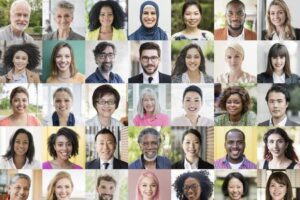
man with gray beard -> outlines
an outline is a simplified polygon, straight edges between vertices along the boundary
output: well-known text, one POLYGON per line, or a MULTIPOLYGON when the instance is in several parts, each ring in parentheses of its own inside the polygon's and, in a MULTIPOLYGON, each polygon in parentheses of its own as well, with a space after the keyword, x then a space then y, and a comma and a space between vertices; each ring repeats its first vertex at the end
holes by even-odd
POLYGON ((113 200, 114 198, 114 193, 116 189, 117 182, 116 181, 112 176, 108 175, 101 175, 98 177, 96 191, 97 189, 98 196, 97 200, 113 200))
POLYGON ((86 80, 86 83, 124 83, 124 82, 121 77, 117 74, 110 71, 112 70, 114 61, 116 49, 114 45, 114 44, 107 42, 100 42, 95 48, 93 51, 95 59, 95 61, 98 67, 97 67, 95 72, 90 75, 86 80))

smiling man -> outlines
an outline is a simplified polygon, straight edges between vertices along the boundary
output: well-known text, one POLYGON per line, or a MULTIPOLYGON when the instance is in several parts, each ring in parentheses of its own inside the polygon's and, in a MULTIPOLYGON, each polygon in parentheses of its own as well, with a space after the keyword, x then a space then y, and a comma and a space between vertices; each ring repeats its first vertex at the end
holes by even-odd
POLYGON ((136 76, 129 78, 128 82, 131 83, 150 83, 154 84, 161 83, 171 83, 171 76, 166 74, 164 74, 158 71, 158 67, 161 59, 161 51, 159 45, 153 42, 145 42, 140 46, 139 51, 139 56, 140 56, 139 60, 143 70, 143 72, 136 76))
POLYGON ((246 146, 245 141, 245 136, 243 132, 241 130, 237 129, 231 129, 225 133, 225 141, 224 145, 226 152, 227 153, 225 157, 219 159, 214 162, 214 165, 216 169, 256 169, 256 165, 247 159, 244 154, 245 146, 246 146))
POLYGON ((226 17, 226 27, 224 28, 218 29, 214 31, 216 41, 217 40, 230 40, 234 41, 241 40, 256 40, 257 38, 256 33, 244 28, 245 18, 246 20, 245 6, 243 2, 239 0, 231 0, 231 1, 227 3, 226 8, 225 19, 226 17))
POLYGON ((24 32, 27 27, 28 27, 30 18, 31 10, 31 8, 29 4, 26 0, 16 0, 11 4, 10 11, 10 25, 7 26, 3 28, 0 32, 0 40, 12 40, 16 41, 20 43, 27 42, 33 42, 33 38, 31 36, 24 32))
POLYGON ((100 175, 97 180, 97 185, 96 189, 98 194, 98 196, 97 200, 112 200, 114 199, 114 195, 116 188, 117 183, 115 179, 112 176, 108 175, 100 175))

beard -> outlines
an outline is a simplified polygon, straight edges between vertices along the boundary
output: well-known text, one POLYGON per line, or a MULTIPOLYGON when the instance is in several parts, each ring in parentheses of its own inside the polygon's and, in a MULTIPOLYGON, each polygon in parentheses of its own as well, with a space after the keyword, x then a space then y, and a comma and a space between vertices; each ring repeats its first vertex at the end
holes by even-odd
POLYGON ((156 65, 156 66, 152 64, 147 64, 149 65, 141 65, 145 74, 150 75, 154 74, 157 70, 158 69, 158 65, 156 65), (153 72, 151 69, 149 72, 149 69, 147 69, 150 65, 152 69, 153 68, 154 68, 153 72))
POLYGON ((103 193, 105 194, 99 194, 98 199, 99 200, 113 200, 113 195, 111 194, 107 194, 103 193))
POLYGON ((235 27, 233 27, 233 26, 229 24, 228 27, 229 25, 230 29, 237 31, 243 29, 244 26, 242 22, 240 25, 241 26, 235 27))
POLYGON ((155 161, 157 157, 157 153, 153 158, 149 158, 144 154, 143 153, 143 157, 146 161, 150 162, 151 161, 155 161))
POLYGON ((100 71, 107 73, 111 71, 113 67, 113 64, 110 62, 104 62, 99 65, 100 71))

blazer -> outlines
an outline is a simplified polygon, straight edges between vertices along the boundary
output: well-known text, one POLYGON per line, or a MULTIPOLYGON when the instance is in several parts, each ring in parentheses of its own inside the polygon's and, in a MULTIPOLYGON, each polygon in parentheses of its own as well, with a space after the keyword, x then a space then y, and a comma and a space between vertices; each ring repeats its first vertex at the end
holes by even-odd
MULTIPOLYGON (((203 159, 199 158, 198 165, 198 169, 214 169, 214 166, 211 164, 202 160, 203 159)), ((184 166, 184 160, 181 160, 177 162, 172 165, 172 169, 185 169, 184 166)))
MULTIPOLYGON (((300 29, 296 28, 293 28, 295 33, 296 39, 294 40, 300 40, 300 29)), ((262 32, 261 40, 272 40, 272 36, 266 39, 265 37, 267 33, 266 29, 265 31, 264 29, 262 32)))
MULTIPOLYGON (((38 74, 27 69, 26 70, 26 74, 28 83, 40 83, 40 79, 38 74)), ((0 76, 0 83, 13 83, 13 73, 11 69, 6 75, 0 76)))
MULTIPOLYGON (((114 158, 113 163, 113 169, 128 169, 128 163, 125 162, 116 158, 114 158)), ((98 158, 86 163, 86 169, 98 169, 102 168, 100 166, 100 159, 98 158)))
MULTIPOLYGON (((228 31, 227 27, 219 29, 218 29, 214 31, 214 36, 215 40, 227 40, 227 35, 228 31)), ((257 37, 256 33, 249 30, 245 28, 244 27, 245 40, 256 40, 257 38, 257 37)))
MULTIPOLYGON (((170 160, 166 157, 162 156, 157 156, 156 161, 157 169, 169 169, 171 168, 171 164, 170 160)), ((132 163, 130 164, 128 168, 131 169, 143 169, 143 162, 141 157, 132 163)))
MULTIPOLYGON (((299 126, 300 124, 296 123, 297 122, 291 121, 288 117, 285 125, 286 126, 299 126)), ((259 123, 258 126, 269 126, 269 120, 266 120, 266 121, 259 123)))
MULTIPOLYGON (((262 73, 257 76, 257 83, 273 83, 273 76, 268 74, 265 72, 262 73)), ((300 83, 300 78, 299 76, 295 74, 291 74, 291 75, 288 76, 287 74, 285 77, 285 83, 288 84, 296 83, 300 83)))
MULTIPOLYGON (((72 30, 71 28, 70 30, 69 35, 67 39, 65 40, 84 40, 85 38, 72 30)), ((54 32, 44 35, 43 36, 43 40, 59 40, 57 36, 58 36, 58 31, 54 31, 54 32)))
MULTIPOLYGON (((171 76, 166 74, 160 73, 159 71, 159 83, 171 83, 171 76)), ((143 75, 141 72, 141 74, 134 76, 128 79, 128 82, 131 83, 143 83, 143 75)))

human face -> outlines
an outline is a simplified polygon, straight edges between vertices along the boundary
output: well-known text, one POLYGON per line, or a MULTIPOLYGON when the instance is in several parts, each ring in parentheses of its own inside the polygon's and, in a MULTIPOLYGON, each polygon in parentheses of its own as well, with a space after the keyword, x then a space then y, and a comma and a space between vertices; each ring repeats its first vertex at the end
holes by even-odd
POLYGON ((105 6, 101 8, 99 16, 99 19, 101 26, 111 26, 113 22, 114 18, 113 12, 111 7, 105 6))
POLYGON ((110 160, 112 158, 116 148, 116 144, 112 135, 108 133, 106 134, 99 134, 96 139, 96 150, 101 160, 106 161, 110 160))
POLYGON ((157 22, 157 16, 155 8, 152 6, 148 6, 150 5, 146 6, 143 10, 142 17, 142 21, 143 25, 147 28, 151 28, 155 26, 157 22))
POLYGON ((70 70, 70 67, 72 59, 71 52, 69 48, 67 47, 62 47, 57 53, 55 59, 56 65, 59 71, 60 72, 62 73, 70 70))
POLYGON ((13 57, 14 71, 17 72, 21 72, 25 70, 29 62, 28 60, 28 56, 27 53, 21 50, 20 50, 16 52, 13 57))
POLYGON ((96 62, 101 71, 107 73, 111 71, 113 66, 114 58, 114 51, 112 47, 111 46, 107 46, 100 54, 96 56, 96 62))
POLYGON ((186 179, 184 183, 183 190, 185 197, 189 200, 200 200, 200 196, 202 191, 202 189, 200 185, 198 180, 194 178, 190 177, 186 179))
POLYGON ((9 190, 10 200, 27 200, 27 199, 29 195, 30 188, 30 184, 29 181, 23 178, 19 178, 15 183, 9 186, 9 190))
POLYGON ((232 48, 228 48, 226 51, 225 56, 225 60, 228 64, 230 68, 230 69, 235 70, 241 70, 242 63, 244 58, 243 57, 240 53, 232 48))
POLYGON ((18 156, 26 156, 27 150, 28 152, 29 145, 29 141, 28 137, 25 133, 21 133, 19 134, 18 134, 15 140, 14 145, 14 153, 18 156))
POLYGON ((234 116, 241 115, 242 110, 243 106, 242 104, 242 100, 239 94, 231 94, 226 101, 226 110, 230 116, 234 116))
POLYGON ((22 3, 18 3, 13 7, 11 8, 10 15, 10 20, 12 31, 15 33, 21 34, 28 26, 30 18, 30 10, 28 6, 26 4, 22 3))
POLYGON ((277 92, 273 91, 275 92, 270 92, 268 96, 268 102, 267 102, 270 113, 274 119, 283 119, 286 115, 286 110, 288 107, 288 102, 287 102, 284 94, 280 92, 277 92))
POLYGON ((115 185, 114 182, 107 181, 103 180, 101 180, 99 186, 96 188, 99 195, 98 198, 100 200, 112 200, 113 198, 114 193, 116 188, 115 189, 115 185))
POLYGON ((184 12, 184 17, 183 15, 184 20, 184 24, 185 24, 187 28, 197 28, 201 21, 202 16, 201 15, 200 11, 196 5, 189 5, 184 12))
POLYGON ((54 97, 54 104, 56 112, 60 115, 67 115, 71 112, 70 111, 72 104, 72 98, 67 92, 63 91, 59 91, 58 93, 57 91, 54 97))
POLYGON ((153 114, 155 109, 155 103, 156 105, 155 98, 151 95, 149 95, 145 94, 142 100, 143 101, 143 105, 144 111, 148 114, 153 114))
POLYGON ((238 31, 242 29, 243 29, 244 24, 246 15, 244 10, 242 6, 243 5, 235 4, 237 3, 232 3, 228 5, 227 10, 225 15, 227 23, 229 27, 232 31, 238 31))
POLYGON ((228 189, 227 187, 229 195, 229 196, 231 200, 241 200, 244 192, 243 193, 244 188, 243 190, 243 184, 239 179, 235 178, 231 178, 228 183, 228 189))
POLYGON ((20 92, 22 93, 16 93, 12 99, 11 104, 12 109, 14 114, 25 114, 27 112, 28 102, 28 96, 24 93, 20 92))
POLYGON ((157 156, 159 146, 159 142, 157 137, 155 135, 149 134, 145 134, 147 135, 144 135, 140 144, 139 145, 145 159, 148 160, 155 160, 157 156))
POLYGON ((186 157, 189 158, 198 158, 201 146, 199 139, 194 134, 190 133, 186 134, 182 143, 182 147, 184 151, 186 157))
POLYGON ((156 195, 157 189, 157 185, 154 179, 149 177, 144 177, 141 181, 139 186, 139 190, 142 196, 142 199, 145 200, 153 200, 154 196, 156 195))
POLYGON ((116 105, 115 100, 116 102, 115 96, 112 94, 105 94, 103 97, 99 98, 98 103, 97 101, 96 107, 98 114, 100 114, 101 117, 106 118, 110 118, 116 109, 116 105))
POLYGON ((232 163, 238 163, 242 161, 243 153, 244 155, 245 143, 245 139, 244 139, 242 134, 238 132, 229 132, 225 141, 225 147, 227 154, 227 159, 232 163))
POLYGON ((140 61, 142 67, 145 74, 150 75, 154 74, 157 70, 159 65, 160 60, 160 56, 159 58, 157 50, 153 49, 145 49, 147 50, 143 50, 141 54, 140 61))
POLYGON ((73 12, 69 9, 61 8, 57 8, 55 13, 54 15, 54 19, 57 24, 58 28, 58 29, 65 30, 70 28, 70 25, 73 20, 73 12))
POLYGON ((55 150, 57 155, 57 159, 63 160, 66 161, 71 157, 72 149, 73 148, 72 145, 71 141, 67 140, 69 139, 62 135, 61 135, 57 137, 55 142, 54 147, 55 150))
POLYGON ((61 178, 63 179, 58 180, 55 186, 55 194, 57 198, 57 200, 69 200, 71 196, 71 194, 73 190, 72 184, 71 184, 70 180, 66 178, 61 178))
POLYGON ((199 52, 196 48, 189 48, 191 49, 187 50, 187 55, 186 53, 185 61, 188 71, 192 72, 199 71, 199 67, 201 63, 201 56, 199 52))
POLYGON ((272 198, 272 200, 283 200, 287 192, 287 186, 283 184, 281 184, 277 182, 273 179, 272 179, 270 183, 270 186, 269 191, 272 198))
POLYGON ((284 26, 285 23, 287 18, 286 19, 286 14, 283 8, 278 5, 273 5, 270 7, 269 14, 271 23, 276 27, 279 27, 284 26))
POLYGON ((279 134, 274 133, 274 134, 269 135, 267 139, 267 145, 268 149, 271 153, 273 157, 281 157, 285 155, 285 150, 287 149, 288 145, 283 137, 279 134))
POLYGON ((280 56, 276 57, 271 57, 271 61, 272 67, 274 71, 274 72, 281 73, 279 74, 283 73, 283 72, 285 65, 285 56, 280 56))
POLYGON ((202 100, 200 95, 196 92, 191 91, 186 93, 184 98, 183 101, 183 107, 185 111, 187 116, 191 116, 198 115, 198 113, 200 109, 202 106, 202 100))

